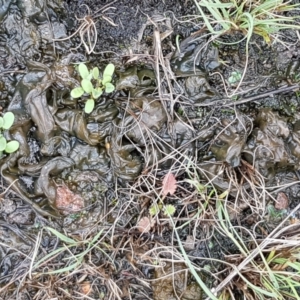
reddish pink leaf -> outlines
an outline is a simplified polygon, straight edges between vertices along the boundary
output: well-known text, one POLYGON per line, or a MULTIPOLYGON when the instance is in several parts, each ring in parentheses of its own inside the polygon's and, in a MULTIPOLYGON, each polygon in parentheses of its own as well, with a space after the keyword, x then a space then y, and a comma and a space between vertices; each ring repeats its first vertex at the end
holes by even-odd
POLYGON ((177 186, 177 182, 175 176, 170 172, 166 174, 163 180, 162 187, 162 192, 163 196, 166 196, 169 192, 171 196, 172 195, 175 193, 177 186))
POLYGON ((153 225, 153 221, 152 223, 148 217, 144 217, 140 219, 137 225, 138 226, 138 230, 142 233, 146 233, 150 231, 150 230, 153 225))

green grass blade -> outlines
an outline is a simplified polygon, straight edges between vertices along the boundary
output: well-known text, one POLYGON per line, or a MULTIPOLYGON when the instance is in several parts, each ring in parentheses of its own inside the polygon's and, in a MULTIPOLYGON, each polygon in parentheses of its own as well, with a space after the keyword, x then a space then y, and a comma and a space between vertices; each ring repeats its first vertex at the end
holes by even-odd
POLYGON ((243 280, 243 281, 247 283, 248 285, 255 293, 264 295, 272 298, 273 299, 281 299, 277 297, 278 295, 278 293, 270 292, 263 289, 253 284, 246 279, 243 275, 239 273, 239 275, 243 280))
POLYGON ((36 263, 33 267, 33 269, 35 269, 39 267, 42 263, 43 262, 54 256, 59 253, 64 251, 65 249, 65 247, 61 247, 48 254, 36 263))
POLYGON ((48 272, 42 273, 45 274, 51 275, 56 274, 60 274, 64 273, 69 272, 75 269, 80 265, 82 261, 80 260, 79 260, 74 263, 64 268, 48 272))
POLYGON ((96 242, 96 240, 97 242, 99 238, 103 232, 103 229, 99 231, 94 237, 91 242, 91 244, 95 244, 96 242))
MULTIPOLYGON (((198 9, 203 19, 206 26, 210 32, 214 34, 218 34, 218 32, 214 30, 209 19, 207 18, 205 13, 204 13, 202 9, 198 3, 197 0, 194 0, 194 2, 198 9)), ((220 16, 217 16, 218 19, 220 19, 220 16)))
MULTIPOLYGON (((218 298, 212 294, 212 293, 199 276, 191 262, 182 244, 176 228, 174 223, 172 217, 169 217, 169 219, 173 227, 177 240, 180 250, 191 273, 194 277, 195 279, 206 295, 210 297, 210 299, 214 300, 218 300, 218 298)), ((198 210, 198 214, 200 211, 201 210, 198 210)), ((187 222, 190 223, 190 221, 187 222)), ((182 228, 182 226, 179 227, 182 228)))
MULTIPOLYGON (((300 297, 298 293, 295 288, 296 286, 289 281, 288 280, 288 284, 293 293, 294 294, 290 294, 290 297, 294 297, 295 299, 300 300, 300 297)), ((299 284, 298 282, 298 286, 299 288, 299 284)))
POLYGON ((197 282, 207 296, 211 298, 210 299, 214 300, 218 300, 218 298, 213 295, 209 288, 208 288, 199 276, 186 253, 176 229, 173 221, 171 217, 170 219, 173 226, 174 230, 178 243, 180 250, 191 273, 194 277, 197 282))
POLYGON ((72 244, 73 245, 78 243, 78 242, 66 236, 54 229, 50 227, 45 227, 45 229, 49 230, 49 231, 62 241, 68 244, 72 244))

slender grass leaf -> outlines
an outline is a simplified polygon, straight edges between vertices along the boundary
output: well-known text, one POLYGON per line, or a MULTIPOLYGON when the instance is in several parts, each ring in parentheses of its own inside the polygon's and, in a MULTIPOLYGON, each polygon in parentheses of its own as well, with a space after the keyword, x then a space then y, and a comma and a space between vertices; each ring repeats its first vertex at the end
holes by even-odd
POLYGON ((295 287, 299 287, 299 283, 295 283, 297 284, 291 282, 288 280, 287 282, 293 293, 294 294, 289 294, 291 293, 287 294, 291 297, 294 297, 295 299, 300 300, 300 296, 298 292, 296 291, 295 287))
POLYGON ((49 274, 47 275, 56 274, 61 274, 67 272, 69 272, 77 268, 82 262, 83 261, 79 260, 78 261, 64 268, 53 271, 47 272, 42 273, 45 274, 49 274))
POLYGON ((238 242, 230 230, 231 229, 233 229, 231 224, 230 222, 230 218, 228 214, 228 212, 224 207, 221 199, 220 201, 218 196, 218 199, 216 203, 218 216, 220 224, 224 231, 227 237, 230 238, 233 243, 237 246, 239 250, 245 257, 249 254, 249 250, 248 249, 242 241, 241 240, 241 244, 238 242))
POLYGON ((86 65, 82 63, 80 65, 79 63, 78 70, 80 75, 82 79, 87 79, 90 74, 88 69, 86 65))
MULTIPOLYGON (((224 29, 225 30, 229 30, 230 28, 230 26, 225 22, 224 22, 226 19, 226 17, 227 11, 225 15, 222 15, 219 10, 221 8, 226 8, 228 9, 233 6, 232 5, 231 3, 220 3, 220 2, 216 4, 215 3, 211 3, 211 1, 207 1, 203 0, 198 4, 205 7, 210 11, 210 12, 216 21, 220 23, 220 24, 224 29)), ((206 19, 206 16, 205 17, 206 19)))
POLYGON ((77 87, 73 89, 72 89, 71 93, 71 97, 75 98, 79 98, 80 97, 84 94, 84 89, 83 91, 82 87, 77 87))
POLYGON ((36 269, 45 261, 59 253, 64 251, 65 250, 67 249, 65 247, 61 247, 57 249, 56 249, 45 256, 36 263, 33 267, 33 269, 36 269))
POLYGON ((276 253, 275 249, 274 251, 273 249, 269 254, 267 258, 267 262, 270 263, 273 259, 276 253))
POLYGON ((198 3, 199 5, 207 8, 208 9, 212 8, 216 9, 227 8, 227 9, 233 7, 233 3, 227 3, 217 2, 215 3, 211 1, 202 0, 202 1, 198 3))
POLYGON ((223 199, 227 197, 229 193, 229 192, 230 191, 226 190, 224 192, 219 195, 218 194, 218 199, 223 199))
POLYGON ((93 238, 91 242, 91 244, 95 244, 98 240, 103 232, 103 229, 99 231, 93 238))
POLYGON ((51 252, 38 261, 33 267, 33 269, 36 269, 37 268, 45 261, 60 253, 61 253, 66 250, 65 247, 61 247, 51 252))
POLYGON ((201 184, 198 180, 185 179, 184 181, 195 187, 199 193, 204 193, 206 190, 206 186, 201 184))
POLYGON ((96 242, 99 238, 101 235, 103 231, 102 229, 101 231, 97 233, 97 234, 90 243, 89 241, 85 242, 85 244, 87 243, 88 245, 87 249, 86 249, 82 252, 74 256, 74 257, 78 257, 82 259, 83 259, 84 256, 89 253, 92 249, 96 247, 97 243, 96 242))
POLYGON ((211 33, 216 34, 218 33, 213 29, 213 27, 211 25, 210 21, 206 18, 206 16, 200 7, 199 5, 198 8, 198 9, 204 21, 206 26, 211 33))
POLYGON ((85 108, 84 109, 85 113, 89 114, 90 113, 93 111, 95 105, 95 101, 92 99, 88 99, 85 104, 85 108))
POLYGON ((12 153, 18 150, 19 148, 19 144, 20 146, 19 142, 14 140, 15 141, 11 141, 6 144, 5 151, 7 153, 12 153))
POLYGON ((268 1, 263 1, 257 2, 260 4, 256 6, 251 10, 251 14, 255 15, 258 13, 264 13, 272 11, 277 10, 277 8, 279 8, 282 3, 282 1, 270 1, 266 0, 268 1))
POLYGON ((300 267, 300 263, 296 262, 290 262, 292 261, 288 262, 287 261, 287 265, 292 268, 298 271, 299 273, 300 267))
MULTIPOLYGON (((210 32, 214 34, 218 34, 222 32, 219 32, 215 31, 211 25, 211 23, 209 19, 208 19, 206 15, 203 11, 197 0, 194 0, 194 2, 198 9, 204 21, 206 26, 210 32)), ((221 16, 218 16, 218 20, 220 17, 221 16)))
POLYGON ((50 231, 50 232, 62 241, 68 244, 75 244, 78 242, 68 237, 54 229, 50 227, 46 227, 44 228, 50 231))
POLYGON ((266 290, 277 295, 278 293, 278 288, 277 288, 268 280, 270 279, 263 276, 261 280, 262 282, 262 287, 266 290))
POLYGON ((243 279, 244 282, 248 284, 249 287, 247 288, 251 288, 255 293, 265 295, 272 298, 273 299, 279 299, 277 298, 278 292, 277 294, 276 290, 272 292, 267 291, 257 286, 256 286, 250 282, 240 273, 239 272, 239 276, 243 279))
POLYGON ((254 21, 253 17, 250 13, 246 12, 245 11, 242 15, 242 19, 243 17, 245 21, 248 25, 247 40, 250 41, 250 39, 253 33, 254 27, 254 21))
POLYGON ((181 239, 178 233, 172 218, 170 216, 169 219, 174 229, 174 230, 177 240, 180 250, 184 258, 185 262, 189 269, 191 273, 194 277, 196 281, 200 286, 204 292, 210 299, 214 300, 218 300, 218 299, 211 291, 202 280, 196 271, 187 254, 185 250, 181 241, 181 239))

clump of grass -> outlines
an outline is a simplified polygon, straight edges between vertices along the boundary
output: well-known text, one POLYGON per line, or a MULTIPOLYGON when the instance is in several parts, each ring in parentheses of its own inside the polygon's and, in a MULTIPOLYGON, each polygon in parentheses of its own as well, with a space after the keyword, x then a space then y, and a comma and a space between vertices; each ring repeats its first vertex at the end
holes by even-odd
POLYGON ((55 269, 57 270, 52 270, 48 272, 44 272, 44 274, 58 274, 68 272, 74 270, 78 268, 82 265, 87 254, 88 254, 95 248, 101 252, 106 255, 106 254, 103 248, 99 246, 99 239, 102 233, 102 230, 97 233, 92 239, 88 239, 83 241, 77 241, 65 235, 50 227, 46 227, 46 229, 56 236, 58 239, 64 243, 64 246, 58 248, 54 251, 48 254, 41 259, 33 265, 33 269, 39 268, 43 263, 52 259, 58 255, 61 255, 65 253, 71 253, 70 249, 74 248, 83 247, 84 250, 79 252, 76 256, 71 255, 70 259, 68 257, 69 262, 66 267, 55 269))
MULTIPOLYGON (((40 238, 37 239, 36 245, 28 275, 26 273, 23 280, 27 277, 28 284, 34 286, 34 281, 39 281, 42 288, 44 282, 52 278, 56 278, 57 283, 61 281, 66 287, 67 283, 65 279, 77 281, 77 289, 80 284, 89 283, 90 287, 89 290, 93 290, 92 286, 96 289, 90 279, 99 280, 106 286, 108 295, 114 295, 114 299, 121 299, 122 292, 115 282, 110 277, 108 273, 104 271, 104 265, 108 268, 115 269, 114 261, 110 255, 110 247, 104 240, 107 233, 102 229, 86 238, 76 239, 68 236, 50 227, 45 227, 45 229, 58 239, 58 247, 47 254, 41 257, 38 250, 40 246, 40 238), (104 258, 102 265, 97 262, 100 255, 104 258), (97 259, 95 259, 95 253, 97 253, 97 259), (85 278, 90 280, 84 281, 85 278)), ((46 291, 48 289, 53 290, 58 287, 55 281, 52 285, 49 283, 43 287, 46 291)), ((70 297, 72 296, 67 289, 57 288, 70 297)), ((73 292, 83 296, 82 291, 75 289, 73 292)), ((43 229, 40 233, 41 238, 43 229)))
POLYGON ((206 27, 212 35, 212 39, 214 40, 224 34, 229 34, 233 32, 239 31, 243 32, 244 36, 240 41, 231 44, 236 44, 246 39, 246 59, 244 71, 240 79, 240 81, 231 97, 235 95, 235 93, 239 88, 245 76, 248 64, 249 44, 253 34, 257 34, 263 37, 269 45, 279 31, 285 29, 292 29, 299 30, 300 26, 296 22, 294 17, 284 15, 284 13, 292 11, 299 10, 299 4, 290 5, 290 1, 286 2, 283 0, 267 0, 263 1, 255 0, 231 0, 224 2, 217 0, 194 0, 195 4, 199 11, 206 27), (206 13, 205 9, 209 11, 210 15, 206 13))
MULTIPOLYGON (((216 287, 216 292, 220 292, 220 299, 232 299, 236 293, 242 295, 243 299, 257 299, 261 300, 274 299, 299 299, 300 278, 299 247, 299 238, 297 233, 299 229, 299 224, 292 224, 287 226, 288 219, 295 211, 295 209, 262 241, 258 241, 247 229, 232 225, 226 206, 226 201, 220 198, 217 202, 218 219, 216 223, 219 227, 220 232, 225 235, 236 245, 240 252, 240 255, 236 253, 235 254, 226 256, 226 262, 231 264, 230 271, 227 277, 221 281, 218 287, 216 287), (243 233, 241 236, 241 229, 243 233)), ((300 204, 295 208, 299 209, 300 204)))
POLYGON ((283 29, 299 29, 300 27, 296 23, 294 17, 283 16, 282 13, 288 12, 299 8, 299 4, 289 5, 290 1, 286 2, 282 0, 273 0, 257 1, 250 0, 238 1, 232 0, 225 2, 217 0, 203 0, 199 1, 195 0, 194 1, 208 29, 211 33, 220 35, 231 31, 238 30, 242 31, 245 35, 246 39, 249 40, 253 33, 260 35, 269 43, 273 34, 283 29), (204 12, 203 8, 207 8, 211 15, 210 19, 204 12), (213 24, 217 25, 220 29, 215 29, 213 24))
MULTIPOLYGON (((194 190, 193 197, 188 197, 181 202, 184 208, 180 211, 177 206, 177 216, 168 216, 169 223, 173 230, 173 247, 177 242, 177 249, 170 250, 170 255, 174 261, 184 261, 189 270, 207 297, 206 299, 221 299, 225 300, 234 299, 264 300, 271 299, 299 299, 298 293, 300 288, 299 238, 298 234, 300 225, 296 224, 288 225, 290 217, 299 209, 299 205, 264 239, 259 240, 247 228, 233 225, 232 221, 232 206, 229 200, 231 190, 226 190, 221 193, 214 186, 212 181, 208 179, 209 184, 203 182, 198 175, 202 170, 193 162, 186 158, 185 171, 188 178, 178 184, 178 189, 184 189, 183 183, 188 183, 194 190), (234 247, 234 253, 226 255, 222 261, 213 257, 203 257, 197 256, 197 260, 205 260, 208 264, 217 263, 223 268, 217 271, 213 274, 210 269, 210 276, 217 279, 219 285, 214 287, 204 275, 205 280, 199 276, 204 270, 194 263, 193 256, 188 254, 181 236, 182 230, 189 228, 189 232, 194 232, 198 225, 201 220, 201 226, 206 226, 210 223, 210 230, 217 232, 231 243, 234 247), (190 212, 189 218, 183 213, 189 210, 185 204, 191 205, 194 199, 198 199, 199 206, 196 211, 190 212), (236 298, 237 294, 241 298, 236 298)), ((247 202, 250 207, 255 208, 256 204, 254 200, 259 201, 264 193, 268 193, 264 188, 264 182, 260 182, 261 186, 250 187, 253 199, 246 200, 250 195, 237 195, 237 199, 247 202), (255 191, 262 188, 261 192, 255 191)), ((234 182, 233 175, 228 174, 232 186, 234 182)), ((258 206, 255 210, 258 215, 262 207, 258 206)), ((248 180, 254 180, 249 174, 248 180)), ((247 164, 243 167, 251 168, 247 164)), ((160 224, 165 220, 160 219, 160 224)), ((185 167, 181 164, 180 168, 185 167)), ((186 194, 189 191, 185 189, 186 194)))

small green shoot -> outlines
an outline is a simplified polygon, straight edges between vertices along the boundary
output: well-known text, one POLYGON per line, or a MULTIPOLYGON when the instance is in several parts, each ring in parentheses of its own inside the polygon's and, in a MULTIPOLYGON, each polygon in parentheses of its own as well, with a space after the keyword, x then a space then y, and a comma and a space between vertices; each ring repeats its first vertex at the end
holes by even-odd
POLYGON ((158 215, 162 210, 164 214, 164 215, 169 216, 173 216, 176 210, 175 206, 171 204, 163 205, 162 201, 161 203, 157 204, 152 204, 150 208, 149 207, 149 212, 152 217, 158 215))
POLYGON ((282 220, 287 214, 287 210, 277 210, 274 206, 273 204, 269 204, 268 206, 267 204, 267 215, 268 219, 273 221, 273 222, 282 220))
POLYGON ((167 216, 173 216, 176 210, 176 207, 175 209, 174 205, 169 204, 165 206, 164 209, 164 214, 167 216))
POLYGON ((100 73, 99 68, 95 67, 90 71, 85 64, 81 63, 78 67, 78 71, 82 79, 81 82, 81 86, 74 88, 71 92, 71 96, 74 98, 80 98, 85 94, 89 94, 89 99, 86 100, 84 111, 88 114, 92 112, 94 108, 95 104, 95 100, 97 100, 102 94, 104 90, 107 93, 111 93, 115 90, 115 86, 111 83, 113 76, 115 68, 113 64, 111 63, 107 65, 103 73, 103 78, 100 78, 100 73))
POLYGON ((149 212, 152 217, 158 214, 160 213, 158 212, 160 212, 162 208, 162 204, 158 204, 154 203, 154 205, 153 203, 149 209, 149 212))
POLYGON ((0 117, 0 157, 2 156, 3 152, 3 151, 10 154, 18 150, 19 146, 19 142, 17 141, 11 141, 7 142, 6 138, 4 137, 3 132, 5 130, 9 130, 13 124, 14 122, 15 117, 13 113, 12 112, 8 112, 4 114, 3 117, 0 117))
POLYGON ((240 82, 240 81, 242 77, 242 73, 234 71, 231 74, 231 75, 228 79, 229 84, 235 84, 239 82, 240 82))

